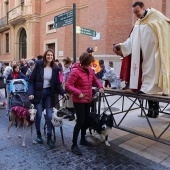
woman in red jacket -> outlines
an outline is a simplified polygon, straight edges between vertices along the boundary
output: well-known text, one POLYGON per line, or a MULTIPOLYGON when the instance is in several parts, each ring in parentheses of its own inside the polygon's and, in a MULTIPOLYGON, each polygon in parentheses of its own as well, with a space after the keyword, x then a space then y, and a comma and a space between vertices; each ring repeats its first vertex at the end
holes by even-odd
POLYGON ((68 79, 66 83, 66 90, 68 90, 71 94, 72 92, 72 98, 74 105, 76 113, 77 119, 76 124, 74 128, 73 135, 73 144, 71 148, 73 152, 74 153, 78 155, 82 155, 82 153, 80 149, 77 144, 77 139, 79 134, 80 128, 81 130, 81 136, 80 145, 89 146, 93 145, 85 139, 86 129, 86 123, 88 116, 90 112, 90 104, 92 100, 92 83, 94 83, 99 89, 99 93, 104 93, 103 87, 96 77, 91 67, 90 66, 91 60, 91 56, 87 53, 83 53, 80 57, 79 59, 80 63, 76 63, 72 66, 72 70, 68 79))

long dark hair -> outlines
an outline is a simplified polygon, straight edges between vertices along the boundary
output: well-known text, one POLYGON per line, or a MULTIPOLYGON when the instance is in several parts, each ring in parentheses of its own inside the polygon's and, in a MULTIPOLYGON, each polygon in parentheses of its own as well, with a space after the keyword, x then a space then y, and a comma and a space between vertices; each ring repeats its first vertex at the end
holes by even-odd
POLYGON ((44 52, 43 59, 43 64, 45 68, 47 64, 46 56, 48 52, 52 52, 53 54, 53 59, 50 64, 50 67, 54 68, 55 66, 55 55, 53 50, 52 49, 48 49, 44 52))

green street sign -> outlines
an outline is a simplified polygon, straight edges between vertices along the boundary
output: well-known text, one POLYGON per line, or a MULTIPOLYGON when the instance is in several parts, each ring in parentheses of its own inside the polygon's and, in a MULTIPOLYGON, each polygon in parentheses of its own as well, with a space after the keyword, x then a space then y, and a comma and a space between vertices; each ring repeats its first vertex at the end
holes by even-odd
POLYGON ((68 19, 55 23, 54 23, 53 27, 56 29, 62 27, 73 24, 73 18, 68 18, 68 19))
POLYGON ((54 22, 56 23, 60 22, 64 20, 67 20, 69 18, 73 18, 73 10, 69 10, 71 11, 68 11, 64 13, 58 15, 54 17, 54 22))
POLYGON ((89 36, 96 37, 96 31, 94 30, 90 30, 92 29, 85 28, 78 26, 76 26, 76 33, 83 34, 89 36))
POLYGON ((73 10, 66 12, 54 17, 54 23, 53 27, 56 29, 62 27, 73 24, 73 10))

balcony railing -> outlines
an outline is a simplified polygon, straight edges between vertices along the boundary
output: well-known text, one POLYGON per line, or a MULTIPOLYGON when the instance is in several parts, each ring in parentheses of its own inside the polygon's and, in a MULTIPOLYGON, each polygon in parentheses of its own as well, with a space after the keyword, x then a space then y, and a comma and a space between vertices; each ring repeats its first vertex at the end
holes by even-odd
POLYGON ((22 5, 20 5, 16 7, 10 11, 9 11, 8 15, 8 19, 9 21, 14 20, 19 17, 19 18, 23 16, 24 12, 23 8, 24 10, 24 6, 22 5))
POLYGON ((6 26, 8 22, 7 21, 7 16, 5 17, 0 19, 0 27, 2 27, 6 26))

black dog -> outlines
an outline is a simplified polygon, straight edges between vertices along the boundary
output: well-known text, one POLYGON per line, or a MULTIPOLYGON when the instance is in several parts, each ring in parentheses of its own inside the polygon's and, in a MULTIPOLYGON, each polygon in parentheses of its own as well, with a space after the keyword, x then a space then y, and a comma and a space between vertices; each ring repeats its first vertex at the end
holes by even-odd
POLYGON ((94 113, 90 113, 89 116, 87 126, 87 130, 89 127, 90 134, 92 134, 92 129, 98 133, 99 135, 100 133, 100 141, 105 141, 105 144, 108 146, 110 146, 109 142, 108 144, 108 139, 109 131, 112 129, 113 125, 113 116, 112 114, 108 115, 104 113, 100 116, 100 115, 94 113))

